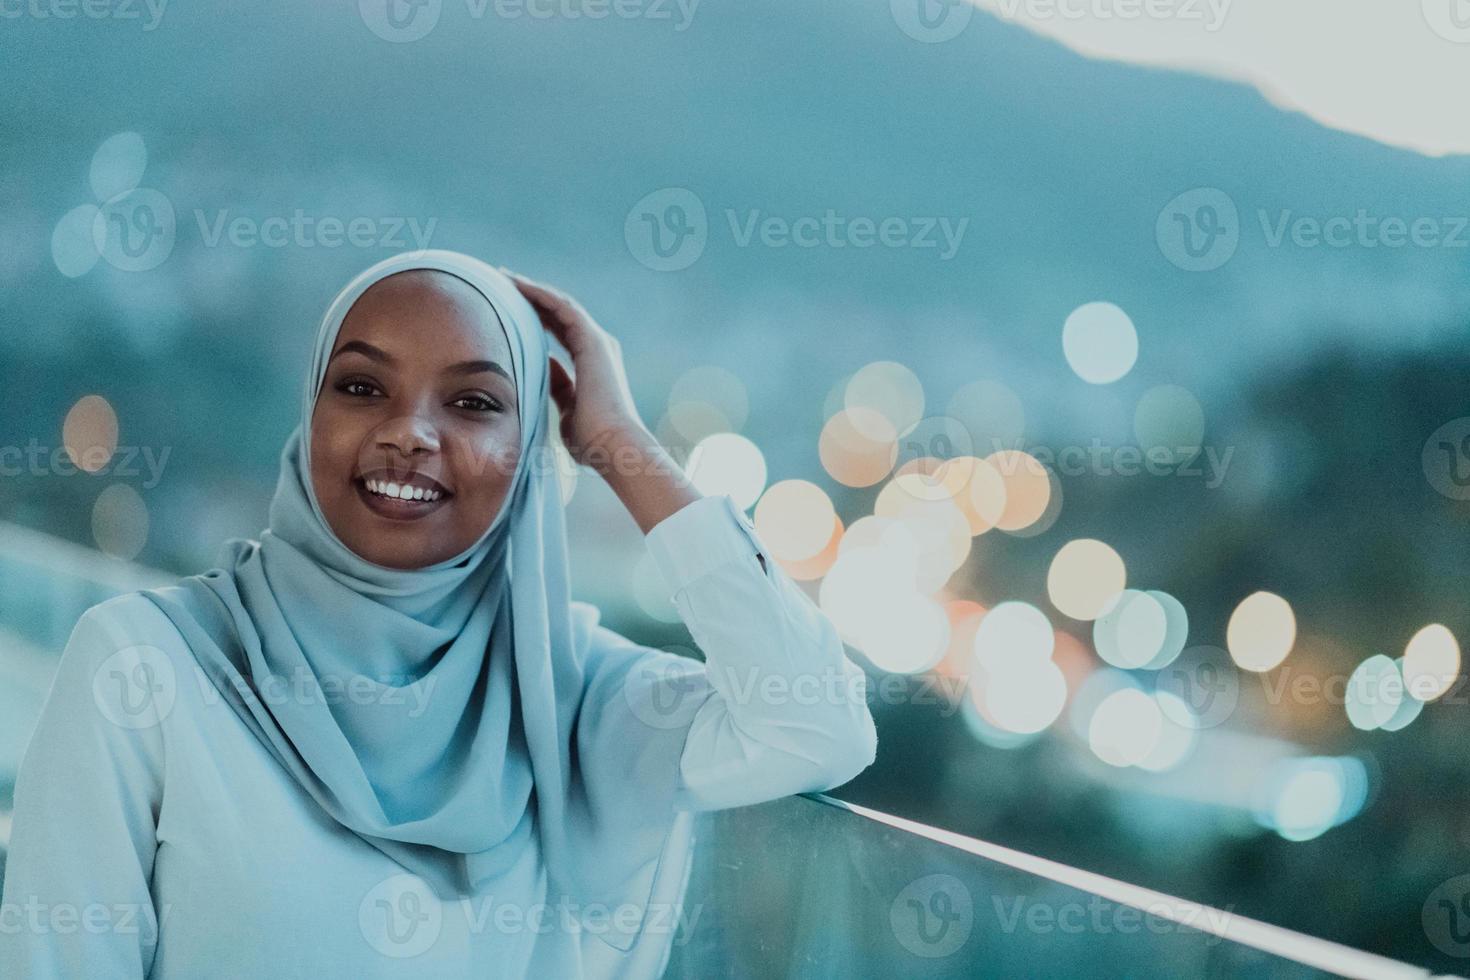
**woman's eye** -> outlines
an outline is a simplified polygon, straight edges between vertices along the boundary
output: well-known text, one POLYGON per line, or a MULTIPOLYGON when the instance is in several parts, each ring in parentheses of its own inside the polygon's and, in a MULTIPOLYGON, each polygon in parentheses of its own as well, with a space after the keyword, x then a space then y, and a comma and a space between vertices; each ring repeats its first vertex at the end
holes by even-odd
POLYGON ((503 411, 502 407, 497 401, 482 396, 470 395, 456 400, 453 404, 474 411, 503 411))
POLYGON ((355 397, 366 397, 377 389, 373 384, 362 379, 350 378, 341 382, 337 385, 338 390, 355 397))

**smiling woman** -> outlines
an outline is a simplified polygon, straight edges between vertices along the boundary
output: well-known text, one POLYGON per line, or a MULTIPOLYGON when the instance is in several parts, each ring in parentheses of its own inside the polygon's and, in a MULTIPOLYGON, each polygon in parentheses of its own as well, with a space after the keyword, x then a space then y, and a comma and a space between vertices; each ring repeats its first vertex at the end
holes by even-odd
POLYGON ((372 562, 394 568, 420 568, 463 552, 481 537, 507 498, 520 458, 521 433, 515 380, 503 365, 511 363, 509 341, 495 311, 470 284, 446 272, 419 270, 394 274, 371 286, 353 306, 343 324, 311 422, 310 473, 318 501, 332 529, 350 549, 372 562))
POLYGON ((3 910, 131 909, 132 930, 0 929, 0 976, 36 978, 658 976, 669 956, 689 858, 691 811, 739 806, 842 784, 871 763, 877 746, 862 671, 847 658, 836 628, 780 568, 729 496, 700 497, 652 439, 633 407, 618 343, 568 296, 454 252, 409 252, 372 266, 339 293, 319 328, 297 427, 287 439, 268 526, 257 540, 226 541, 218 569, 91 607, 74 628, 18 777, 3 910), (636 644, 600 624, 597 608, 571 598, 563 500, 549 454, 553 399, 568 453, 602 473, 633 518, 705 663, 636 644), (569 351, 571 366, 550 357, 547 330, 569 351), (821 698, 770 694, 820 690, 821 698))

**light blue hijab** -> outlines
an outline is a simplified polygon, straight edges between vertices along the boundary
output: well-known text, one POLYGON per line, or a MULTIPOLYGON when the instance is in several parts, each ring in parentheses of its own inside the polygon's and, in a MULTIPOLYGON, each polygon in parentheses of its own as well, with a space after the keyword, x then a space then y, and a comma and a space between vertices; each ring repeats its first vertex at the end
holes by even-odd
MULTIPOLYGON (((646 908, 660 856, 672 841, 675 784, 686 728, 642 724, 633 706, 648 666, 629 644, 594 643, 595 608, 571 608, 563 501, 549 434, 548 339, 536 313, 507 277, 481 261, 452 251, 424 250, 391 257, 362 272, 337 295, 321 323, 301 403, 301 420, 282 449, 279 479, 261 540, 230 539, 213 570, 146 593, 178 627, 210 681, 283 766, 334 819, 423 879, 445 900, 476 893, 513 865, 526 847, 539 845, 553 892, 586 903, 646 908), (460 555, 423 568, 401 571, 370 563, 349 550, 330 529, 311 487, 308 433, 328 362, 347 312, 371 285, 395 273, 419 269, 446 271, 475 287, 493 307, 509 340, 522 429, 522 453, 509 496, 483 537, 460 555)), ((597 931, 618 949, 628 949, 639 932, 597 931)))

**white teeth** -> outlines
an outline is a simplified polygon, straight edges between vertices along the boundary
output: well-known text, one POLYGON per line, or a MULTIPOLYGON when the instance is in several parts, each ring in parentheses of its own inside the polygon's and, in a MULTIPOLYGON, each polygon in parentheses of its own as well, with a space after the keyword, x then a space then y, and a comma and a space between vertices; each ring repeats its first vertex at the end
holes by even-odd
POLYGON ((394 483, 384 483, 374 480, 366 480, 366 487, 375 494, 406 500, 420 500, 428 502, 437 500, 442 497, 442 492, 426 489, 405 484, 401 485, 394 483))

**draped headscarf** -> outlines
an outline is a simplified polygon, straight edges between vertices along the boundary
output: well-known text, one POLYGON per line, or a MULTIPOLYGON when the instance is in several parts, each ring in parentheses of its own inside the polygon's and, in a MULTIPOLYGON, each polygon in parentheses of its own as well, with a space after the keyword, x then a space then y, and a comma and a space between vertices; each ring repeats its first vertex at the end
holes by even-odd
POLYGON ((571 601, 563 502, 550 436, 548 339, 537 315, 508 277, 483 262, 455 252, 424 249, 387 258, 361 273, 338 294, 321 322, 295 428, 284 445, 267 527, 257 540, 230 539, 221 550, 217 568, 145 594, 176 624, 207 678, 284 768, 335 820, 421 878, 444 900, 473 894, 513 866, 527 846, 539 846, 551 886, 585 904, 637 908, 636 926, 595 930, 609 944, 626 951, 638 936, 661 856, 680 853, 672 799, 684 733, 677 724, 647 725, 637 701, 660 696, 640 675, 658 673, 657 684, 689 664, 685 682, 706 688, 692 661, 634 645, 606 631, 595 643, 596 608, 571 601), (450 273, 478 289, 497 315, 509 342, 521 424, 521 456, 506 500, 481 538, 457 556, 411 571, 383 567, 357 556, 330 530, 311 484, 309 455, 312 414, 343 320, 368 287, 395 273, 422 269, 450 273))

